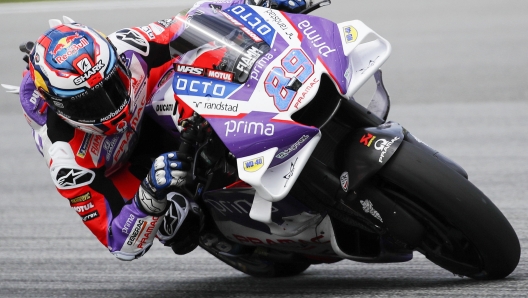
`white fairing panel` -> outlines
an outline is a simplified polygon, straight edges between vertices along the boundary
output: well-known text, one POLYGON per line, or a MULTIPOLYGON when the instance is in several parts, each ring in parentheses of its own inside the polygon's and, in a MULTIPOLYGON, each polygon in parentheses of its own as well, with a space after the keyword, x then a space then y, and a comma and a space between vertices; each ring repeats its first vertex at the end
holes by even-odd
POLYGON ((391 53, 391 46, 389 42, 364 24, 364 23, 358 20, 354 20, 337 24, 342 32, 341 38, 342 38, 344 54, 348 57, 350 63, 349 68, 345 74, 348 85, 345 96, 350 99, 366 81, 374 75, 387 60, 391 53))

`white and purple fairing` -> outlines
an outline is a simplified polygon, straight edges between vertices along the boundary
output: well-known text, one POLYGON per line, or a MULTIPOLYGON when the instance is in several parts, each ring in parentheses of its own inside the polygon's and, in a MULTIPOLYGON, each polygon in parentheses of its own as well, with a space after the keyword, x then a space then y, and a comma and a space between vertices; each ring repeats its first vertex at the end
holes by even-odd
MULTIPOLYGON (((178 115, 175 110, 164 109, 163 105, 174 104, 174 93, 189 106, 208 121, 229 150, 237 159, 239 178, 253 187, 255 192, 249 217, 268 226, 272 234, 277 233, 293 234, 285 231, 284 227, 272 220, 272 203, 280 201, 286 197, 321 138, 321 131, 316 127, 303 125, 292 120, 292 115, 307 105, 317 94, 323 74, 330 77, 339 93, 344 97, 351 99, 355 92, 378 71, 391 53, 390 44, 360 21, 350 21, 337 24, 319 17, 286 13, 265 8, 242 5, 235 5, 214 16, 245 32, 256 41, 265 42, 269 47, 269 51, 262 51, 258 57, 247 53, 240 53, 248 58, 240 69, 248 71, 248 77, 244 82, 226 81, 175 71, 171 89, 166 84, 160 88, 152 103, 154 111, 176 123, 178 115)), ((220 44, 224 38, 215 36, 195 18, 186 24, 191 28, 195 26, 209 38, 220 44)))

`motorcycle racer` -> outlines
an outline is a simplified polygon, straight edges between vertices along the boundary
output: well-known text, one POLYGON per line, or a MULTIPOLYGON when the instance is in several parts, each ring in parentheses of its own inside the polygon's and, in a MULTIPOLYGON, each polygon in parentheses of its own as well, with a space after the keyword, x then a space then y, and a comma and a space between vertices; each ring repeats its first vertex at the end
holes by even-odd
MULTIPOLYGON (((186 183, 189 160, 183 153, 171 151, 179 145, 152 119, 144 114, 144 110, 158 84, 170 70, 178 57, 171 49, 177 47, 178 37, 185 29, 185 24, 174 17, 143 26, 123 29, 106 36, 94 29, 75 22, 54 26, 38 39, 29 55, 29 68, 21 83, 20 98, 26 119, 32 128, 35 141, 49 168, 52 179, 59 193, 67 199, 86 225, 104 246, 120 260, 133 260, 143 255, 151 246, 155 237, 178 254, 185 254, 196 248, 202 217, 200 209, 188 195, 168 190, 174 187, 182 187, 186 183)), ((202 1, 197 3, 180 18, 189 19, 208 10, 216 10, 239 4, 257 4, 296 13, 307 6, 304 0, 266 1, 262 4, 252 1, 234 0, 230 1, 202 1)))

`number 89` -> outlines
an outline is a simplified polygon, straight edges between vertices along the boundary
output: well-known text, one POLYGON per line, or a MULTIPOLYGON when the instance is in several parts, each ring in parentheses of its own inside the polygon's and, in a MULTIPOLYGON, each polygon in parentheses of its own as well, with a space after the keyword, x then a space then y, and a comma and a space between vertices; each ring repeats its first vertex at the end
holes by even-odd
POLYGON ((274 67, 269 74, 265 82, 265 89, 268 95, 274 98, 275 105, 279 111, 287 111, 297 92, 293 90, 286 88, 292 79, 295 78, 303 84, 310 78, 314 71, 314 65, 304 53, 301 49, 292 49, 281 61, 282 67, 274 67))

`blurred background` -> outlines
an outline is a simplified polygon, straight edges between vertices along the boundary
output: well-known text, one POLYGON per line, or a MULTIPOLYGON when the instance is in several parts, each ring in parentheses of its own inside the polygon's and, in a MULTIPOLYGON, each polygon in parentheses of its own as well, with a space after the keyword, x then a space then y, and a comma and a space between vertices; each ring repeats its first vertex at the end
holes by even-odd
MULTIPOLYGON (((336 22, 359 19, 389 41, 393 50, 392 55, 383 67, 384 81, 392 101, 391 119, 399 122, 425 142, 453 159, 466 169, 472 182, 487 194, 504 213, 517 231, 524 250, 528 248, 527 205, 525 195, 528 191, 528 134, 525 129, 528 112, 528 54, 528 0, 497 1, 489 0, 444 1, 390 0, 334 0, 331 5, 313 13, 336 22)), ((103 296, 143 297, 152 295, 198 297, 206 295, 231 297, 266 296, 271 293, 288 297, 293 292, 305 297, 361 295, 394 296, 520 296, 526 294, 528 269, 525 259, 508 280, 490 283, 477 283, 464 279, 458 279, 419 256, 407 264, 373 265, 344 262, 331 266, 314 266, 303 275, 289 280, 259 281, 247 277, 198 250, 185 257, 177 257, 158 244, 143 258, 132 263, 118 262, 88 231, 66 201, 56 193, 43 159, 35 148, 29 127, 23 118, 17 96, 0 91, 0 220, 3 224, 0 235, 0 296, 14 297, 103 296)), ((35 39, 49 28, 47 19, 67 16, 108 34, 123 27, 143 25, 172 16, 195 2, 190 0, 108 1, 71 0, 66 1, 15 3, 0 3, 0 83, 18 85, 25 65, 18 47, 20 43, 35 39)))

